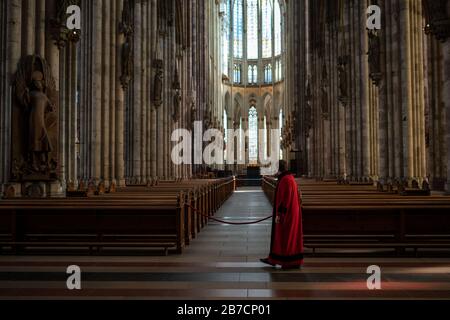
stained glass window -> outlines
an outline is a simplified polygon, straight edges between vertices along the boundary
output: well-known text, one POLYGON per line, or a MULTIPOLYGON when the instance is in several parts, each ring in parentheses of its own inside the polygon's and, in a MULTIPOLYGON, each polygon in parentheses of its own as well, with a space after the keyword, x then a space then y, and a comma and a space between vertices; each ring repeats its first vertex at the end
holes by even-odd
POLYGON ((274 81, 278 82, 282 80, 283 76, 282 63, 281 56, 283 52, 282 42, 283 36, 282 32, 284 24, 282 10, 279 0, 221 0, 221 13, 223 24, 221 49, 222 53, 222 65, 223 73, 231 78, 233 83, 240 84, 247 83, 251 85, 262 83, 270 84, 274 81), (272 57, 275 61, 270 64, 267 68, 267 64, 272 57), (249 67, 256 64, 257 68, 249 67), (235 64, 240 64, 237 68, 235 64))
POLYGON ((238 84, 242 83, 241 82, 241 65, 239 64, 235 64, 234 67, 234 82, 238 84))
POLYGON ((281 60, 278 60, 276 63, 276 78, 275 76, 276 81, 281 81, 282 79, 282 64, 281 60))
POLYGON ((233 17, 234 42, 234 57, 239 59, 243 58, 243 0, 234 0, 233 17))
POLYGON ((281 55, 281 11, 280 6, 278 1, 275 1, 274 16, 274 32, 275 52, 275 56, 277 56, 281 55))
POLYGON ((254 164, 258 162, 258 117, 256 107, 252 106, 249 111, 249 161, 254 164))
POLYGON ((262 54, 263 58, 268 58, 272 57, 272 4, 272 0, 262 0, 262 49, 263 53, 262 54))
POLYGON ((231 0, 227 0, 221 4, 221 10, 223 15, 222 36, 222 70, 223 74, 228 75, 229 71, 229 60, 230 38, 230 30, 231 8, 231 0))
POLYGON ((272 66, 273 65, 269 64, 265 66, 264 73, 264 80, 266 84, 271 83, 272 81, 272 66))
POLYGON ((248 80, 249 84, 257 84, 258 78, 258 74, 257 69, 258 71, 257 65, 249 65, 248 68, 248 80))
POLYGON ((247 0, 247 59, 258 59, 258 0, 247 0))

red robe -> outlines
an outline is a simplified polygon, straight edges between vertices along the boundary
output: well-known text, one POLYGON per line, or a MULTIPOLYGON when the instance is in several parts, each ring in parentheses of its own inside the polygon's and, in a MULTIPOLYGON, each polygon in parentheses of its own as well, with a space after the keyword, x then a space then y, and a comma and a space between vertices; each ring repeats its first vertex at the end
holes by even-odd
POLYGON ((303 265, 303 255, 304 251, 303 242, 302 214, 298 192, 298 187, 293 175, 289 173, 282 173, 279 178, 275 194, 274 207, 274 213, 272 229, 271 252, 269 258, 269 262, 284 267, 294 267, 303 265), (276 223, 277 215, 279 218, 279 223, 276 223))

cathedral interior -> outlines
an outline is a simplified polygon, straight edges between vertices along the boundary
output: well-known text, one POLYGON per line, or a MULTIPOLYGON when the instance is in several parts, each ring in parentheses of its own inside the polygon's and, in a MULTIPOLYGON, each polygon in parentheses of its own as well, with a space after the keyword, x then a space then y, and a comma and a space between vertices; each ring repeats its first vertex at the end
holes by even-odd
POLYGON ((450 0, 0 0, 0 299, 105 298, 168 299, 450 299, 450 0), (260 261, 270 250, 273 204, 277 188, 276 173, 264 170, 282 160, 297 180, 302 207, 306 263, 301 270, 288 272, 265 267, 260 261), (67 267, 78 266, 83 275, 82 290, 67 289, 67 267), (383 290, 367 289, 368 266, 380 266, 383 290))

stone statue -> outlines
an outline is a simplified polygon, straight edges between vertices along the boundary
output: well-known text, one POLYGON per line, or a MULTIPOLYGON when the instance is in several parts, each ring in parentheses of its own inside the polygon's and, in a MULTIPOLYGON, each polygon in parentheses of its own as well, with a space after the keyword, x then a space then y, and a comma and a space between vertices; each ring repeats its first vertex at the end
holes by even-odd
POLYGON ((180 117, 181 103, 182 98, 181 95, 180 90, 177 90, 175 91, 173 108, 174 108, 172 116, 172 118, 175 123, 179 121, 180 117))
POLYGON ((339 101, 342 103, 346 104, 348 99, 348 92, 347 83, 348 81, 347 76, 347 72, 346 68, 347 64, 347 59, 344 57, 339 57, 338 59, 339 61, 338 66, 339 86, 339 101))
POLYGON ((28 146, 31 158, 32 167, 33 171, 38 172, 45 171, 48 165, 48 153, 53 150, 46 127, 45 121, 47 112, 48 113, 57 111, 54 105, 44 92, 43 75, 41 71, 35 71, 32 76, 31 88, 26 88, 25 97, 26 105, 29 116, 29 129, 28 146))
POLYGON ((369 35, 369 48, 368 57, 370 73, 370 77, 375 85, 378 85, 381 79, 381 66, 380 62, 381 54, 381 45, 380 38, 375 31, 370 31, 368 35, 369 35))
POLYGON ((173 109, 172 118, 175 123, 179 121, 180 117, 181 109, 182 96, 181 95, 181 85, 179 79, 178 71, 179 70, 175 69, 175 77, 173 85, 173 89, 175 92, 173 99, 173 109))
POLYGON ((154 83, 154 91, 153 102, 155 106, 155 107, 159 107, 162 105, 163 101, 162 97, 163 83, 164 74, 163 69, 163 61, 161 60, 155 60, 154 63, 155 74, 154 83))
POLYGON ((131 6, 129 1, 124 2, 124 8, 122 14, 122 20, 119 27, 120 33, 124 34, 125 38, 125 42, 122 46, 121 55, 121 61, 122 73, 120 79, 123 88, 126 90, 132 77, 133 71, 133 53, 132 40, 134 31, 132 23, 131 14, 131 6))
POLYGON ((56 171, 58 166, 57 156, 58 138, 58 120, 56 90, 56 85, 49 66, 44 59, 36 55, 32 55, 21 58, 14 82, 14 89, 16 98, 13 119, 13 139, 14 143, 12 149, 13 154, 11 171, 13 179, 17 181, 45 181, 58 179, 56 171))

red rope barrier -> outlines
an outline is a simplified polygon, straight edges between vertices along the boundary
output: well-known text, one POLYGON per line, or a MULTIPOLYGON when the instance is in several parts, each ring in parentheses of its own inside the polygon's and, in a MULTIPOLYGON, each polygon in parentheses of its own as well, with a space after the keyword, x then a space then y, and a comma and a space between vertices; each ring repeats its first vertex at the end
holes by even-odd
POLYGON ((199 215, 207 218, 214 221, 225 224, 234 225, 248 225, 257 224, 263 222, 267 220, 272 219, 273 216, 272 215, 268 217, 256 221, 246 222, 233 222, 219 219, 206 215, 199 210, 190 205, 188 206, 193 210, 199 215))

